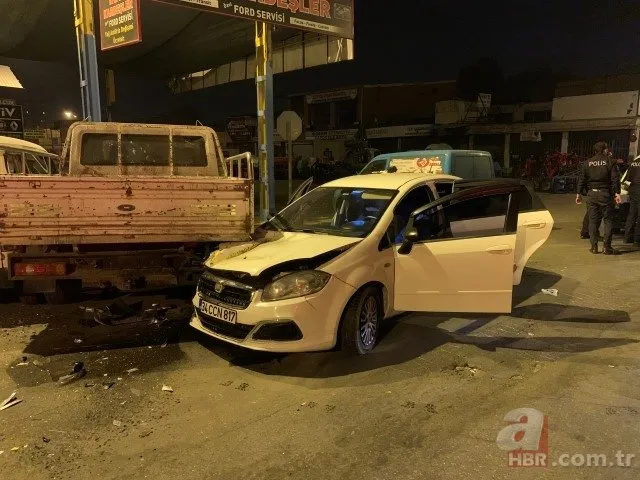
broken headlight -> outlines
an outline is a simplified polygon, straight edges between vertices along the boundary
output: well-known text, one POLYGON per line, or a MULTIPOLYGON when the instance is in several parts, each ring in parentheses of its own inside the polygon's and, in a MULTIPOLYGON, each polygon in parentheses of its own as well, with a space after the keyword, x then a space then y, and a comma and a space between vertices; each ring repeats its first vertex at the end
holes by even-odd
POLYGON ((300 297, 316 293, 323 289, 329 281, 331 275, 321 271, 313 270, 308 270, 291 273, 283 276, 269 283, 264 289, 262 295, 262 301, 268 302, 300 297))

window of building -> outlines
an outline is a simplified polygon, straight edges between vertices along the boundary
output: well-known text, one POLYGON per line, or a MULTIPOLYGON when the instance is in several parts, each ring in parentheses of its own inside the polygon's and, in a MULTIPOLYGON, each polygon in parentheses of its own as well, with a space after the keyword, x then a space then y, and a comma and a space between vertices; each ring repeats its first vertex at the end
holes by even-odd
POLYGON ((304 67, 307 68, 327 64, 328 59, 327 38, 328 37, 316 34, 304 34, 304 67))
POLYGON ((170 144, 168 135, 121 135, 121 152, 123 165, 142 166, 169 166, 170 144))
POLYGON ((216 73, 216 82, 219 86, 221 84, 228 83, 229 82, 230 74, 230 64, 225 64, 218 67, 216 73))
POLYGON ((274 48, 272 55, 273 69, 273 73, 276 74, 282 73, 284 70, 284 49, 281 45, 281 47, 274 48))
POLYGON ((86 133, 82 135, 81 146, 81 157, 80 164, 88 166, 113 166, 117 165, 118 150, 117 143, 117 134, 102 134, 86 133))
POLYGON ((319 103, 309 105, 309 115, 310 121, 312 125, 315 130, 320 130, 329 129, 331 126, 331 103, 319 103))
POLYGON ((284 69, 283 67, 284 72, 302 69, 304 65, 303 58, 303 51, 302 36, 296 36, 284 42, 284 69))
POLYGON ((330 37, 328 39, 328 63, 336 63, 341 61, 352 60, 353 58, 353 40, 330 37))
POLYGON ((230 63, 230 82, 244 80, 246 76, 246 59, 241 60, 230 63))
POLYGON ((358 100, 345 100, 336 102, 335 106, 336 110, 336 118, 337 128, 348 128, 352 126, 357 123, 358 115, 358 100))

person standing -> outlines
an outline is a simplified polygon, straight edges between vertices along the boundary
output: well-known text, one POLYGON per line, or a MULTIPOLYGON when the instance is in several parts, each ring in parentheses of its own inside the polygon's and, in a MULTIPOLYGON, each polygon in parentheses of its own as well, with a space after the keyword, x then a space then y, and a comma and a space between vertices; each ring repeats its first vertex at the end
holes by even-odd
POLYGON ((598 232, 600 223, 604 220, 604 247, 603 254, 608 255, 618 255, 619 251, 612 248, 612 237, 614 210, 614 198, 616 203, 621 203, 620 190, 620 181, 619 172, 615 165, 615 161, 609 156, 609 148, 607 142, 599 142, 594 145, 595 155, 586 161, 581 168, 577 189, 576 204, 582 204, 582 194, 587 192, 587 201, 589 216, 589 230, 591 246, 590 251, 595 254, 599 253, 598 248, 598 232))
POLYGON ((640 155, 628 164, 626 180, 630 185, 628 190, 629 194, 629 201, 630 207, 625 226, 625 243, 633 243, 635 247, 640 247, 640 155))

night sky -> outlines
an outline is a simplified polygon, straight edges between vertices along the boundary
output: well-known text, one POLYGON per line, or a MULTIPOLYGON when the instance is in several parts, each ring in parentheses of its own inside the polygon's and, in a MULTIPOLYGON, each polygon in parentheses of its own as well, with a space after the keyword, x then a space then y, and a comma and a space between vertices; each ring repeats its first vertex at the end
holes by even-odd
MULTIPOLYGON (((459 68, 474 62, 481 57, 492 57, 498 60, 507 74, 542 66, 548 66, 559 72, 583 76, 591 76, 640 71, 640 7, 637 0, 551 0, 481 1, 473 0, 410 0, 376 1, 356 0, 356 61, 348 76, 344 78, 344 84, 447 80, 456 78, 459 68)), ((50 121, 58 118, 61 111, 68 108, 81 113, 76 65, 42 64, 0 58, 0 63, 11 65, 27 90, 22 93, 1 89, 0 96, 13 96, 35 109, 47 112, 46 119, 50 121)))

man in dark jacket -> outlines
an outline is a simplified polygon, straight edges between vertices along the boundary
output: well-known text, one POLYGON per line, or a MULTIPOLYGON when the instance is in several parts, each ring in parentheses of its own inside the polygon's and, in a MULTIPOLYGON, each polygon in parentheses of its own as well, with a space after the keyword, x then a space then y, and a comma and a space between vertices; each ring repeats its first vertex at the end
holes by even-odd
POLYGON ((628 166, 626 181, 630 183, 628 190, 630 207, 625 227, 625 243, 634 243, 635 247, 640 247, 640 157, 638 157, 630 162, 628 166))
POLYGON ((600 223, 604 219, 604 255, 618 255, 618 251, 611 247, 614 210, 614 202, 621 203, 620 190, 620 180, 619 171, 616 167, 616 162, 609 155, 608 145, 604 142, 597 142, 594 147, 595 155, 582 164, 577 190, 576 203, 582 204, 582 194, 587 193, 587 200, 589 216, 589 230, 591 245, 590 251, 594 254, 598 253, 598 232, 600 223))

